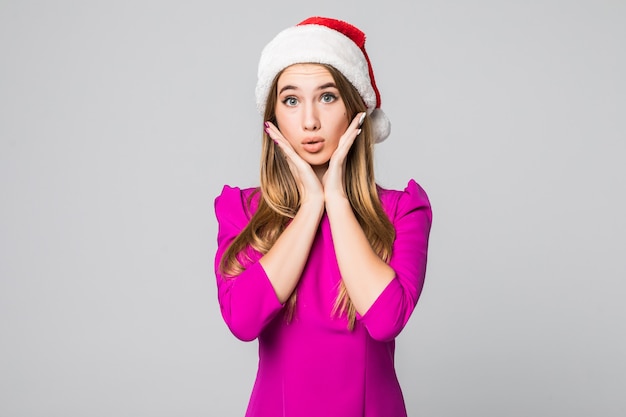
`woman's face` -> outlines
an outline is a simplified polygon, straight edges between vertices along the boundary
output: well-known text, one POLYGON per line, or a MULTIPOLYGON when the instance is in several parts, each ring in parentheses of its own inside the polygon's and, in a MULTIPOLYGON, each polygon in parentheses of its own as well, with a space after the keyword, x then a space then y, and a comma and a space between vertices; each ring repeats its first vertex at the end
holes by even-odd
POLYGON ((315 168, 322 169, 326 168, 331 156, 338 146, 339 139, 349 126, 349 121, 344 103, 332 76, 325 67, 315 64, 295 64, 285 69, 280 76, 277 83, 277 100, 275 114, 278 127, 283 135, 287 139, 298 155, 315 168))

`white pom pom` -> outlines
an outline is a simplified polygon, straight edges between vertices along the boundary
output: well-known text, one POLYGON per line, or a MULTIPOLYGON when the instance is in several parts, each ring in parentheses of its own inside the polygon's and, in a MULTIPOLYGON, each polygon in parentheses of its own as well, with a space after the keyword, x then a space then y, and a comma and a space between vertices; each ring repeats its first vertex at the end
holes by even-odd
POLYGON ((389 136, 391 129, 391 124, 385 113, 380 108, 376 108, 371 112, 369 116, 371 121, 372 131, 375 143, 379 143, 385 140, 389 136))

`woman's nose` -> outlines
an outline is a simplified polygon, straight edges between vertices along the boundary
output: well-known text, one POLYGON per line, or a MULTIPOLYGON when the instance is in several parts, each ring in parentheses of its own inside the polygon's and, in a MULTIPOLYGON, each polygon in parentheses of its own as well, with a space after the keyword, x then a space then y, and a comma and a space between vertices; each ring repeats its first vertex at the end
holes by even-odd
POLYGON ((303 120, 303 126, 304 130, 310 131, 314 131, 319 130, 320 126, 320 122, 317 111, 316 106, 312 104, 307 106, 304 111, 303 120))

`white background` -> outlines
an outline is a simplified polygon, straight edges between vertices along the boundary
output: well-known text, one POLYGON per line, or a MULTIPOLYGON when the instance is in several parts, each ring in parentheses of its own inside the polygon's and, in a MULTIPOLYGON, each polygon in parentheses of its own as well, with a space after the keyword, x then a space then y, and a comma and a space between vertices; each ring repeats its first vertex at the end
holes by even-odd
POLYGON ((224 185, 256 186, 262 120, 253 105, 259 51, 277 32, 314 14, 346 19, 364 30, 386 113, 392 121, 392 137, 377 147, 376 162, 379 184, 400 189, 413 177, 429 192, 434 213, 427 281, 418 308, 398 340, 397 367, 410 416, 626 416, 626 334, 625 330, 626 169, 626 3, 622 1, 399 1, 232 2, 178 1, 0 1, 0 417, 43 416, 243 416, 256 369, 256 342, 240 343, 228 331, 219 314, 213 271, 216 234, 213 200, 224 185))

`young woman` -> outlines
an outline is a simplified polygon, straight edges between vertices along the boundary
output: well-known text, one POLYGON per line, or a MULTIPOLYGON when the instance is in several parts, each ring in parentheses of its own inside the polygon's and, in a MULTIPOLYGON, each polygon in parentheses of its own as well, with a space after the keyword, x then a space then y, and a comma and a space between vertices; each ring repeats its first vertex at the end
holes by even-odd
POLYGON ((263 50, 258 68, 257 104, 265 119, 261 163, 260 187, 247 189, 225 186, 214 202, 219 228, 215 269, 222 317, 234 335, 243 341, 259 340, 259 367, 246 417, 396 417, 407 416, 403 398, 394 367, 394 340, 408 321, 418 299, 424 282, 431 217, 430 203, 423 189, 412 179, 403 191, 383 189, 374 182, 373 145, 389 136, 389 122, 382 110, 369 59, 364 49, 365 35, 350 23, 315 16, 279 33, 263 50))

